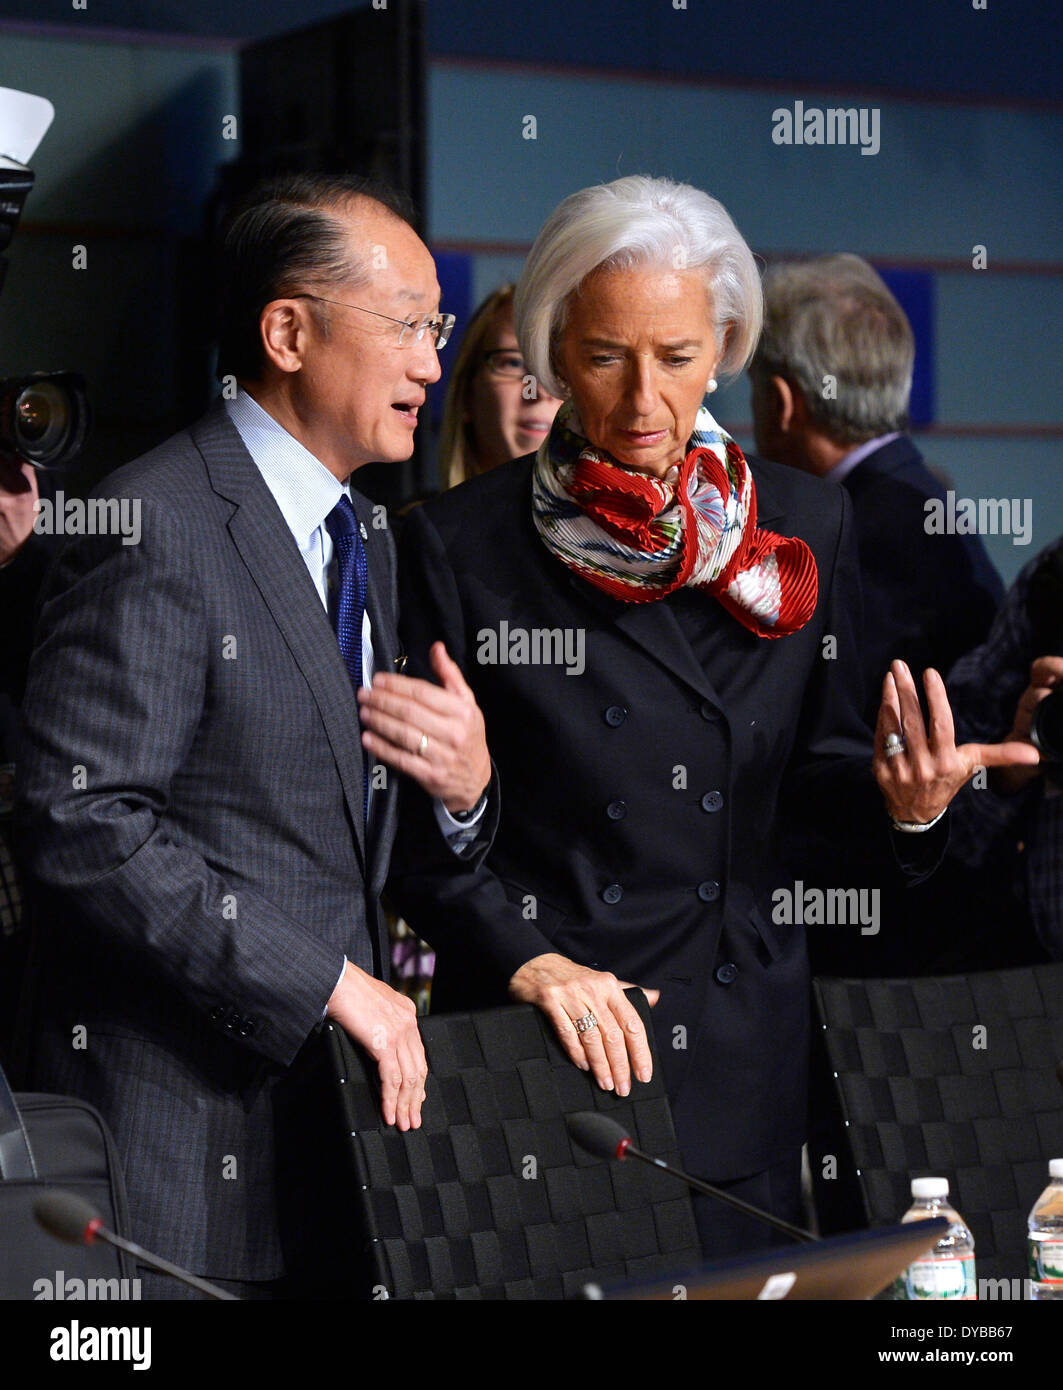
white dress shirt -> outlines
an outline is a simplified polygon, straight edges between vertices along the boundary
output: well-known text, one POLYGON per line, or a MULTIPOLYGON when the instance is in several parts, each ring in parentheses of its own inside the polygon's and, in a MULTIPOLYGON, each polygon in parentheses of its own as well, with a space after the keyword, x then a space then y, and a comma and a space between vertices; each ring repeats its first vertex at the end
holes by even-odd
MULTIPOLYGON (((290 529, 326 610, 338 589, 337 566, 333 564, 333 543, 324 521, 344 495, 350 500, 350 489, 241 388, 235 399, 225 401, 227 412, 278 505, 290 529)), ((452 817, 440 800, 436 799, 436 817, 444 833, 468 844, 470 827, 474 830, 480 818, 463 822, 452 817)), ((363 613, 362 638, 362 665, 364 685, 369 686, 376 668, 372 642, 372 626, 368 603, 363 613)), ((371 807, 373 792, 371 785, 368 792, 371 807)))
MULTIPOLYGON (((240 387, 235 398, 224 401, 228 415, 273 496, 293 536, 326 611, 338 588, 338 567, 334 562, 334 547, 324 521, 343 496, 350 498, 349 486, 343 483, 248 394, 240 387)), ((464 822, 456 820, 437 797, 434 801, 436 820, 450 847, 458 854, 470 845, 476 837, 486 804, 481 804, 476 815, 464 822)), ((362 623, 362 669, 365 686, 370 685, 376 668, 372 643, 372 623, 367 603, 362 623)), ((372 817, 373 791, 371 780, 368 789, 367 828, 372 817)))

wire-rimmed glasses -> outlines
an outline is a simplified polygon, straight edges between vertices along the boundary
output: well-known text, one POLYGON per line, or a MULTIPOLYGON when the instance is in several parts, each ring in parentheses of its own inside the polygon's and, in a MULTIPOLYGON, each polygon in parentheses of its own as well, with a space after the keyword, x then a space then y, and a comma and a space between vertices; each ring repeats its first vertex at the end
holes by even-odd
POLYGON ((409 341, 421 342, 426 331, 431 333, 436 351, 445 347, 456 321, 453 314, 428 315, 418 318, 412 316, 404 321, 369 309, 307 292, 299 292, 290 296, 306 298, 342 307, 356 309, 384 319, 399 326, 398 344, 401 348, 409 341))

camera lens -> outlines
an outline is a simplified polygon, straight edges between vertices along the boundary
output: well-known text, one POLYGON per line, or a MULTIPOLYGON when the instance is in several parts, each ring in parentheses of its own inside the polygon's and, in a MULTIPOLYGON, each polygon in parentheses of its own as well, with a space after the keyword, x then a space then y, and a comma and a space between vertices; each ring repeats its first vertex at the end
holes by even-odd
POLYGON ((1054 761, 1063 761, 1063 686, 1054 690, 1037 705, 1031 723, 1030 739, 1045 758, 1054 761))
POLYGON ((28 452, 47 452, 46 441, 49 435, 59 435, 66 427, 68 414, 65 401, 60 392, 47 384, 39 384, 27 388, 20 396, 16 404, 16 441, 28 452))
POLYGON ((83 448, 89 425, 89 410, 84 381, 72 373, 39 373, 29 377, 0 380, 0 452, 14 455, 42 469, 60 469, 70 466, 83 448))

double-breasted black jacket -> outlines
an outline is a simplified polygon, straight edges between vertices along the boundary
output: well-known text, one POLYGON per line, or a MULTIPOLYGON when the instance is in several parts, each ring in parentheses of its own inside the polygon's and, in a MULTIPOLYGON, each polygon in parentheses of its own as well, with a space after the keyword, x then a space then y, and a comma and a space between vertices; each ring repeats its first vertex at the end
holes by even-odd
POLYGON ((535 955, 553 951, 662 993, 652 1016, 685 1161, 708 1179, 725 1180, 756 1172, 793 1152, 804 1136, 809 1004, 804 929, 773 922, 773 890, 794 885, 772 849, 781 819, 804 822, 834 854, 831 882, 840 888, 871 886, 845 880, 845 839, 852 832, 879 838, 883 873, 902 870, 917 879, 938 859, 943 835, 892 833, 870 771, 871 741, 860 717, 861 691, 855 636, 859 615, 859 588, 845 490, 770 463, 752 460, 761 526, 806 540, 817 559, 820 591, 814 615, 802 630, 777 640, 754 636, 703 591, 688 590, 644 605, 614 600, 568 570, 543 546, 532 520, 532 458, 526 456, 435 499, 410 515, 400 551, 400 626, 413 674, 426 675, 430 643, 442 638, 476 694, 501 782, 501 820, 491 853, 475 871, 421 859, 419 844, 431 841, 428 798, 409 788, 393 867, 392 890, 405 916, 438 952, 433 1009, 467 1008, 502 1002, 512 973, 535 955), (522 632, 529 655, 573 656, 577 660, 520 661, 522 632))

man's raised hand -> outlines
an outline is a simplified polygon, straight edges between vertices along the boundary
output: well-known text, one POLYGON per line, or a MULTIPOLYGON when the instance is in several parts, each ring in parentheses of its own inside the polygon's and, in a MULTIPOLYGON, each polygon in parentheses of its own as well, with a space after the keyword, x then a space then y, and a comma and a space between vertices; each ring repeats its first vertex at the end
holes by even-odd
POLYGON ((417 781, 430 795, 441 800, 449 812, 471 811, 490 781, 491 768, 482 713, 458 666, 449 656, 442 641, 432 644, 429 658, 440 684, 392 673, 376 673, 371 687, 358 690, 363 745, 371 754, 417 781))

